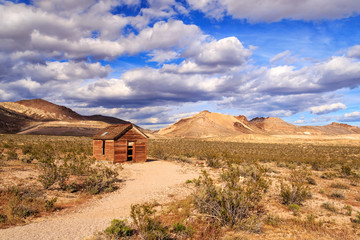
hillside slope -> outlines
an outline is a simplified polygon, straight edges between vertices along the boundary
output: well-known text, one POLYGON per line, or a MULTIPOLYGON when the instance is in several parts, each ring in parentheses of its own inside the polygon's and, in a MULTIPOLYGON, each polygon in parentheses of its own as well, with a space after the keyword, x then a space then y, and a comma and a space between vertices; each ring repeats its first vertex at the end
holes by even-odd
POLYGON ((249 133, 258 133, 260 132, 259 128, 248 126, 246 117, 242 116, 237 117, 229 115, 225 115, 218 113, 214 113, 207 111, 203 111, 193 116, 182 119, 174 124, 159 131, 158 134, 176 137, 185 137, 200 138, 222 136, 228 136, 249 133))
POLYGON ((57 105, 42 99, 34 99, 32 100, 23 100, 15 102, 0 102, 0 133, 10 133, 33 134, 55 135, 90 136, 92 135, 109 124, 116 124, 129 123, 121 119, 99 115, 87 116, 83 116, 64 106, 57 105))
POLYGON ((32 121, 32 119, 28 117, 22 115, 11 111, 6 108, 5 108, 0 105, 0 133, 11 133, 20 131, 22 127, 26 125, 32 121))
POLYGON ((193 116, 182 119, 170 126, 159 130, 157 134, 161 136, 183 138, 202 138, 225 137, 237 136, 246 134, 275 135, 335 135, 360 134, 360 128, 346 124, 334 123, 324 126, 298 126, 288 123, 277 117, 257 118, 248 121, 246 117, 241 115, 239 116, 224 115, 219 113, 212 113, 208 111, 203 111, 193 116))

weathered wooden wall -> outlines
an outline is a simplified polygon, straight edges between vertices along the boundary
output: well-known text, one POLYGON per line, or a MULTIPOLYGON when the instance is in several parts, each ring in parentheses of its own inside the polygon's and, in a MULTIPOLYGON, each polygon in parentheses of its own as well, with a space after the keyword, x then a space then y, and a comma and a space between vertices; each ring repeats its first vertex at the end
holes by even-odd
POLYGON ((136 130, 135 129, 131 129, 124 134, 121 138, 116 141, 112 140, 106 140, 105 147, 105 155, 103 155, 102 140, 93 140, 93 155, 97 160, 101 160, 110 161, 116 163, 127 162, 127 146, 128 142, 134 142, 133 153, 133 162, 145 162, 147 159, 147 139, 136 130))
POLYGON ((105 140, 105 155, 103 155, 103 147, 102 149, 103 140, 94 140, 93 143, 93 156, 98 160, 102 160, 114 162, 114 140, 105 140))
POLYGON ((146 151, 147 143, 147 139, 143 137, 140 133, 133 129, 131 129, 115 142, 115 153, 114 162, 118 163, 127 161, 127 146, 128 142, 134 142, 133 155, 133 162, 145 162, 147 158, 146 151))

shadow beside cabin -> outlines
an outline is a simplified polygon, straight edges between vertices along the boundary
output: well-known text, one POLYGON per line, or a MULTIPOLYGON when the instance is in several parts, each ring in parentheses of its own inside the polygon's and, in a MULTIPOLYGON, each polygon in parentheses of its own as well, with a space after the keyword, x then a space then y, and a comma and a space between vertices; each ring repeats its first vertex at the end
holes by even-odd
POLYGON ((118 125, 112 125, 105 128, 92 137, 93 141, 93 156, 98 160, 102 160, 109 161, 114 163, 135 162, 145 162, 147 159, 147 140, 148 136, 139 129, 133 124, 120 124, 118 125))

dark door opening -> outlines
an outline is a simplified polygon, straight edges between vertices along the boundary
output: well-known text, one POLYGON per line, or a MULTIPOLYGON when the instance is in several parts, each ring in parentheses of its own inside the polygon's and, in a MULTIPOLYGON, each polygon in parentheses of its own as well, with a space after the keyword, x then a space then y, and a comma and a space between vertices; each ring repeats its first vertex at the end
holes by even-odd
POLYGON ((131 161, 133 160, 134 150, 134 142, 128 142, 127 147, 127 161, 131 161))
POLYGON ((105 140, 103 140, 102 143, 102 155, 105 155, 105 140))

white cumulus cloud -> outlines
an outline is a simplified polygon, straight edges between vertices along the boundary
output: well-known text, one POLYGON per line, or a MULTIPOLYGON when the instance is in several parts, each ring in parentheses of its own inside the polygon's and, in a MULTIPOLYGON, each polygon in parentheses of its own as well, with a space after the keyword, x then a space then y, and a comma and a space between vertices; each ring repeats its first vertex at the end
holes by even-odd
POLYGON ((352 16, 360 12, 360 2, 351 0, 313 0, 301 1, 279 0, 276 1, 272 0, 209 0, 186 0, 192 8, 203 12, 209 16, 215 18, 220 18, 225 14, 230 15, 235 18, 243 19, 247 19, 251 22, 275 22, 283 20, 281 19, 304 20, 338 19, 340 18, 352 16))
POLYGON ((252 51, 244 47, 240 41, 235 37, 230 37, 222 39, 218 40, 219 41, 214 40, 210 42, 201 44, 197 49, 190 52, 185 53, 187 56, 187 60, 183 61, 180 65, 171 64, 163 66, 163 70, 169 72, 174 72, 183 74, 210 73, 219 73, 227 71, 234 67, 239 67, 244 65, 252 55, 252 51))
POLYGON ((333 103, 335 104, 324 105, 312 107, 311 106, 310 110, 312 114, 320 115, 325 114, 332 112, 338 111, 339 110, 346 109, 346 105, 345 105, 342 103, 333 103))
POLYGON ((360 112, 356 111, 357 112, 353 112, 344 114, 345 115, 341 118, 340 119, 341 121, 350 122, 355 122, 360 121, 360 112))
POLYGON ((360 45, 356 45, 352 47, 348 50, 347 55, 347 56, 355 58, 360 58, 360 45))

